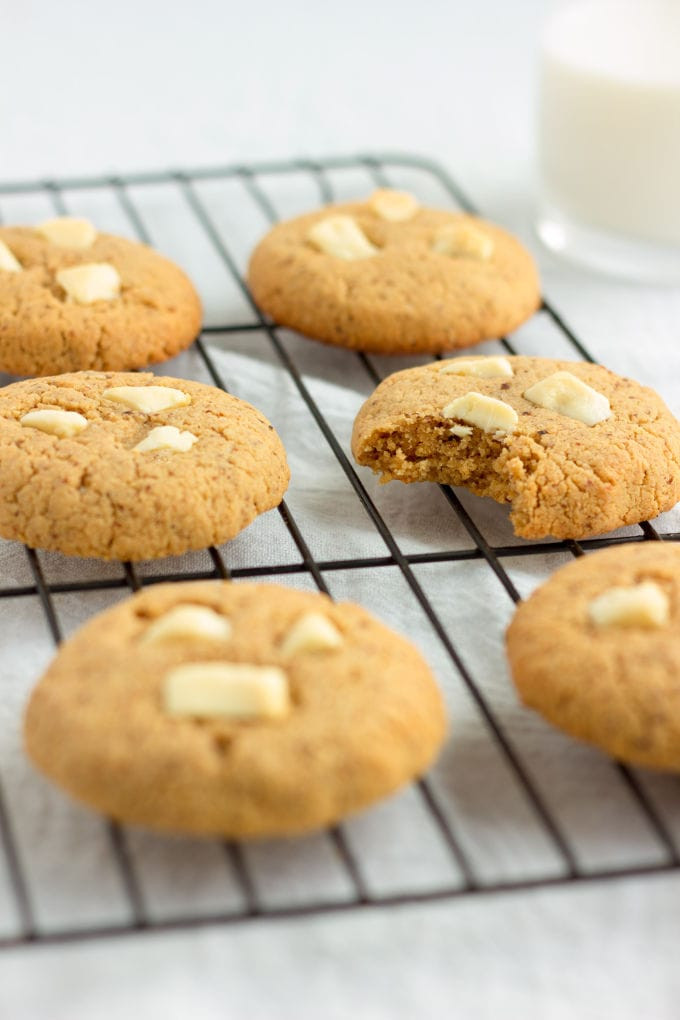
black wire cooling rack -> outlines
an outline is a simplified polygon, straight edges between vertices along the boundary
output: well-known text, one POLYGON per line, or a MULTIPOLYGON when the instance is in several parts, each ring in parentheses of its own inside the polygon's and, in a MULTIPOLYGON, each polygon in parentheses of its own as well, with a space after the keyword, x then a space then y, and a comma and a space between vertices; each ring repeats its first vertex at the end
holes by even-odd
MULTIPOLYGON (((428 645, 477 720, 480 744, 466 770, 478 768, 481 745, 488 750, 515 793, 505 819, 497 803, 489 814, 475 801, 476 780, 473 775, 461 792, 447 762, 406 792, 407 805, 394 818, 388 807, 350 821, 320 836, 268 845, 205 844, 146 836, 111 823, 100 822, 40 785, 36 812, 44 811, 44 826, 33 820, 27 828, 21 811, 26 790, 44 782, 30 772, 16 780, 19 741, 0 781, 0 856, 4 870, 4 899, 0 890, 0 948, 240 922, 258 919, 381 907, 669 871, 679 868, 680 790, 674 781, 641 774, 551 733, 547 738, 561 763, 557 783, 543 776, 543 758, 525 754, 522 737, 525 715, 501 700, 482 669, 472 666, 440 601, 433 598, 429 571, 474 570, 473 581, 481 583, 481 571, 501 585, 510 611, 521 596, 509 564, 549 562, 619 542, 678 540, 680 533, 661 534, 649 522, 617 535, 581 542, 526 543, 488 538, 488 529, 477 518, 481 502, 444 486, 439 487, 441 518, 452 515, 465 539, 452 547, 411 551, 389 523, 388 499, 357 471, 306 370, 306 357, 322 368, 342 357, 369 389, 401 362, 333 351, 300 339, 268 322, 252 303, 242 274, 246 251, 257 232, 238 229, 241 214, 265 227, 279 216, 361 193, 372 186, 409 186, 440 203, 474 211, 472 204, 440 167, 425 160, 404 156, 356 157, 0 185, 0 207, 6 220, 21 221, 21 213, 83 211, 82 196, 115 210, 123 226, 119 230, 161 247, 152 224, 178 224, 202 237, 201 264, 227 279, 228 306, 218 303, 214 319, 197 340, 187 374, 197 374, 227 389, 220 353, 237 343, 266 353, 272 369, 285 376, 293 396, 318 432, 320 455, 333 459, 380 548, 380 555, 343 555, 342 529, 338 528, 337 556, 319 556, 309 522, 288 501, 278 507, 295 559, 231 562, 231 545, 210 549, 198 565, 191 559, 163 561, 159 569, 125 563, 118 570, 71 565, 67 571, 60 560, 26 548, 26 577, 0 588, 0 620, 11 604, 34 600, 41 625, 55 645, 62 639, 64 607, 77 600, 83 616, 92 612, 86 597, 137 590, 143 583, 206 578, 274 578, 328 592, 330 576, 372 578, 376 590, 385 571, 397 572, 407 601, 420 616, 428 645), (612 817, 630 843, 624 854, 602 850, 597 837, 588 843, 588 818, 575 825, 559 781, 572 770, 571 802, 586 798, 591 767, 601 776, 591 822, 611 802, 612 817), (66 875, 74 851, 72 828, 96 843, 93 882, 101 888, 97 908, 81 909, 78 891, 88 878, 79 871, 66 875), (520 841, 529 830, 540 849, 539 862, 521 856, 518 864, 484 865, 495 830, 520 841), (178 866, 188 892, 182 902, 164 910, 163 898, 174 885, 178 866), (59 909, 45 909, 46 889, 62 888, 59 909), (396 861, 400 878, 390 886, 380 874, 396 861), (215 210, 230 205, 232 234, 215 210), (188 859, 195 859, 194 872, 186 873, 188 859)), ((592 360, 587 348, 546 300, 537 316, 560 347, 559 355, 592 360)), ((498 342, 509 353, 523 353, 515 338, 498 342)), ((175 237, 178 261, 182 261, 181 239, 175 237)))

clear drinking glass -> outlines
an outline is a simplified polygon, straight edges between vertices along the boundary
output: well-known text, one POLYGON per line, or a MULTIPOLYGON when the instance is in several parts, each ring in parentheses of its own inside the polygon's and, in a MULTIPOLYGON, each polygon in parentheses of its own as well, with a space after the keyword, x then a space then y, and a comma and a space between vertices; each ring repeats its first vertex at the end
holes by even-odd
POLYGON ((548 248, 576 261, 613 274, 646 281, 680 283, 680 0, 579 0, 561 6, 545 28, 540 63, 538 143, 540 197, 536 223, 537 233, 548 248))

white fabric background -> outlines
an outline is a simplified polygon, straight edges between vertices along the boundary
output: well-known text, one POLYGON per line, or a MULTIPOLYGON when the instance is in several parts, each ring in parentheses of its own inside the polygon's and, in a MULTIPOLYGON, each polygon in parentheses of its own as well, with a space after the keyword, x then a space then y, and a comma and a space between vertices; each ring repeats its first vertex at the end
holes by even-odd
MULTIPOLYGON (((540 257, 546 293, 604 364, 659 388, 676 414, 680 408, 677 349, 680 296, 677 290, 638 287, 588 276, 543 256, 531 236, 533 76, 540 20, 553 5, 540 0, 358 4, 191 3, 34 3, 5 9, 0 73, 0 178, 7 180, 387 149, 413 151, 442 161, 485 213, 519 231, 540 257)), ((9 952, 0 955, 0 1014, 16 1020, 112 1020, 125 1017, 381 1018, 442 1017, 534 1019, 675 1018, 678 982, 673 950, 680 896, 680 878, 666 876, 285 921, 9 952)), ((610 763, 557 735, 517 706, 504 666, 501 637, 513 605, 482 562, 417 567, 415 573, 570 841, 584 870, 663 861, 663 852, 610 763)), ((40 925, 47 932, 65 925, 126 922, 127 909, 101 823, 37 779, 21 755, 18 729, 22 703, 53 649, 35 599, 4 600, 1 610, 0 768, 40 925)), ((419 643, 438 674, 454 718, 452 737, 431 782, 482 882, 560 876, 562 866, 451 664, 395 568, 328 574, 333 595, 356 598, 419 643)), ((385 555, 385 548, 265 340, 246 333, 213 345, 223 377, 233 391, 258 405, 275 423, 289 448, 294 476, 287 500, 316 557, 385 555)), ((415 790, 411 790, 348 824, 346 832, 374 895, 462 882, 415 790)), ((130 845, 152 919, 239 908, 241 895, 218 847, 130 834, 130 845)), ((246 857, 264 905, 347 900, 350 889, 325 836, 253 848, 246 857)), ((135 194, 157 245, 186 266, 200 284, 210 321, 248 322, 252 315, 174 194, 152 189, 135 194)), ((470 540, 436 490, 381 487, 363 471, 362 479, 406 553, 470 547, 470 540)), ((354 413, 372 385, 355 360, 286 334, 283 340, 345 449, 354 413)), ((200 191, 241 264, 266 223, 237 188, 206 186, 200 191)), ((298 555, 279 518, 270 513, 225 550, 230 566, 296 561, 298 555)), ((513 338, 521 351, 570 356, 547 317, 539 314, 513 338)), ((646 776, 641 780, 676 839, 680 836, 680 792, 676 780, 646 776)), ((59 596, 56 604, 65 633, 122 593, 59 596)), ((312 185, 301 180, 266 182, 281 216, 316 204, 312 185)), ((488 539, 498 545, 515 543, 504 510, 463 497, 488 539)), ((504 562, 523 595, 565 557, 516 558, 504 562)), ((106 195, 83 193, 77 207, 102 226, 130 231, 106 195)), ((31 584, 23 552, 7 545, 0 550, 0 585, 31 584)), ((43 566, 52 580, 102 575, 100 566, 46 555, 43 566)), ((48 212, 31 199, 0 203, 4 218, 32 220, 48 212)), ((17 929, 6 877, 0 866, 0 927, 5 935, 17 929)), ((443 200, 425 175, 399 179, 426 199, 443 200)), ((200 363, 191 352, 160 371, 200 376, 200 363)), ((339 193, 364 194, 367 178, 336 175, 339 193)), ((662 530, 679 530, 675 512, 658 523, 662 530)), ((207 564, 199 553, 185 561, 194 570, 207 564)), ((381 373, 402 365, 381 359, 381 373)), ((284 583, 308 583, 291 574, 284 583)))

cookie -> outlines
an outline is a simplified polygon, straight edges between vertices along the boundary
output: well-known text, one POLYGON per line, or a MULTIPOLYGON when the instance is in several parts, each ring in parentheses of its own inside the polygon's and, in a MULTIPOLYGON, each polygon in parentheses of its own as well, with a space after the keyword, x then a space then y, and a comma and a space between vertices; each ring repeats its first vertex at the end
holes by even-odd
POLYGON ((535 311, 540 303, 538 275, 531 256, 518 241, 499 227, 469 215, 422 208, 412 196, 383 188, 366 201, 333 205, 275 226, 258 245, 249 261, 248 282, 255 301, 274 321, 315 339, 342 347, 383 354, 410 354, 445 351, 474 344, 515 329, 535 311))
POLYGON ((0 371, 25 376, 47 375, 89 369, 118 371, 140 368, 172 357, 193 342, 201 327, 201 304, 195 289, 183 271, 146 245, 106 234, 99 234, 88 221, 63 217, 35 227, 0 227, 0 371))
POLYGON ((32 546, 80 556, 137 560, 172 555, 226 541, 236 535, 259 514, 279 504, 290 477, 282 443, 264 416, 250 405, 215 388, 190 381, 139 373, 106 373, 82 372, 15 383, 0 390, 0 535, 32 546))
POLYGON ((91 620, 63 646, 30 698, 25 720, 26 751, 40 770, 81 801, 119 820, 162 830, 241 837, 294 833, 325 826, 389 794, 427 768, 444 739, 446 724, 442 699, 427 665, 414 647, 354 603, 333 604, 328 597, 276 586, 214 581, 152 586, 91 620))
POLYGON ((680 547, 671 543, 645 542, 607 549, 582 557, 557 572, 518 608, 507 632, 507 650, 514 681, 523 702, 568 734, 596 745, 619 760, 658 769, 680 770, 680 547))
POLYGON ((383 381, 360 409, 353 427, 352 450, 357 461, 381 474, 381 481, 424 481, 466 486, 471 492, 511 505, 510 519, 518 536, 531 539, 546 537, 581 539, 651 518, 672 507, 680 498, 680 425, 654 391, 597 365, 519 356, 457 358, 395 373, 383 381))

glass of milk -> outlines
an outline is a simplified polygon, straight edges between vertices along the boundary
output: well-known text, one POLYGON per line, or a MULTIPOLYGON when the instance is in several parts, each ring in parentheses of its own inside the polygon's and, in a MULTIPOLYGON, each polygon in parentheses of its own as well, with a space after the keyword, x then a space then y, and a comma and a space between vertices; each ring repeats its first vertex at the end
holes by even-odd
POLYGON ((639 280, 680 283, 680 0, 576 0, 560 7, 546 27, 541 54, 538 137, 540 190, 537 232, 549 249, 594 268, 639 280))

